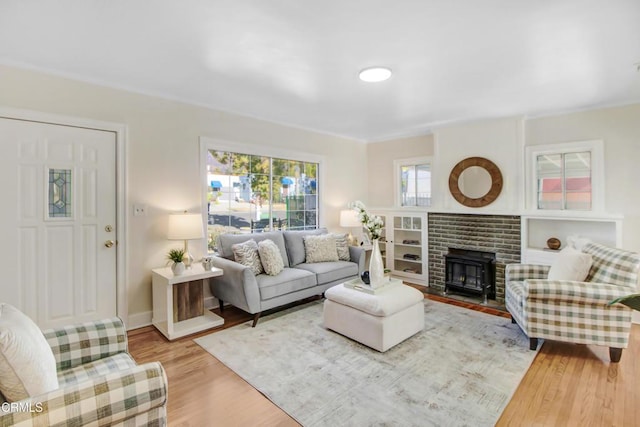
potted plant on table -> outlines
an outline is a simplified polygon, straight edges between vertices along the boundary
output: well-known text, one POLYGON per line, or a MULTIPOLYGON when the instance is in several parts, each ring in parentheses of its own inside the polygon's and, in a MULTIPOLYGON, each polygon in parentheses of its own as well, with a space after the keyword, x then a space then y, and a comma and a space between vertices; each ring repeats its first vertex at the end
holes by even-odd
POLYGON ((185 265, 183 261, 185 254, 184 249, 171 249, 167 255, 169 262, 173 262, 171 269, 174 275, 178 276, 184 273, 185 269, 185 265))

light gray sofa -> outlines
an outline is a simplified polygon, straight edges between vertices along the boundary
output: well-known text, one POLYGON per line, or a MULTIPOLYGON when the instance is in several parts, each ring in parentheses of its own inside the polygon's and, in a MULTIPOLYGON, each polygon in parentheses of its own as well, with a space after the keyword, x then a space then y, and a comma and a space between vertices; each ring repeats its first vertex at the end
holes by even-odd
POLYGON ((223 269, 224 275, 209 280, 212 295, 219 299, 221 312, 225 301, 245 311, 254 315, 253 327, 255 327, 262 312, 277 307, 309 297, 322 294, 328 288, 360 275, 364 268, 365 258, 364 249, 357 247, 349 247, 351 261, 305 263, 304 236, 328 233, 326 229, 302 231, 277 231, 247 234, 223 234, 218 237, 217 245, 219 257, 213 257, 213 266, 223 269), (243 242, 253 238, 257 242, 268 239, 272 240, 279 247, 284 263, 284 270, 275 277, 264 274, 254 275, 250 268, 234 261, 232 245, 243 242))

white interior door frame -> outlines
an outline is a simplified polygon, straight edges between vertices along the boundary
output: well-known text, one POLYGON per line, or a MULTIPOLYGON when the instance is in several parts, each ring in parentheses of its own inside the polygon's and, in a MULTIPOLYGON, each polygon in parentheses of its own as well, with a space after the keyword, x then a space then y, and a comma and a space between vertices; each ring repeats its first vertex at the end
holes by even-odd
POLYGON ((128 277, 128 265, 126 261, 126 256, 128 243, 126 238, 127 234, 127 213, 129 208, 127 194, 127 171, 126 166, 127 154, 126 150, 127 132, 127 126, 123 124, 101 121, 96 120, 55 114, 17 108, 0 106, 0 117, 5 118, 84 128, 114 132, 116 136, 116 219, 117 223, 116 236, 118 247, 116 258, 116 294, 117 314, 128 326, 128 307, 126 283, 126 277, 128 277))

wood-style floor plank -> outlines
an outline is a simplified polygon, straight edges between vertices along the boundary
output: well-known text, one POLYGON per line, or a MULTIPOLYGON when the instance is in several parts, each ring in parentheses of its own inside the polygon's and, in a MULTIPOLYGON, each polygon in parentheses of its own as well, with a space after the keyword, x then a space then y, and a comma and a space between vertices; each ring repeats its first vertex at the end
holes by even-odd
MULTIPOLYGON (((624 350, 619 364, 610 364, 607 348, 546 341, 539 352, 498 422, 497 426, 626 426, 638 425, 640 401, 640 388, 636 385, 640 377, 640 325, 633 325, 630 348, 624 350)), ((227 426, 296 426, 298 423, 237 375, 192 341, 195 337, 208 335, 212 330, 169 342, 152 326, 129 332, 129 350, 138 363, 159 360, 166 370, 169 382, 168 418, 170 426, 202 426, 206 425, 227 426)), ((426 295, 427 298, 504 317, 510 317, 505 311, 434 295, 426 295)), ((224 311, 225 325, 219 329, 227 328, 250 320, 251 316, 233 307, 226 307, 224 311)))

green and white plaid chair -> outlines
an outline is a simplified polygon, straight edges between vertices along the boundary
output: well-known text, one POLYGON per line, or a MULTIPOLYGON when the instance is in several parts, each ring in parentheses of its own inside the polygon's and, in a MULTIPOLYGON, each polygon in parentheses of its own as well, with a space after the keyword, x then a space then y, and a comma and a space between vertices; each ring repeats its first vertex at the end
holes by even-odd
POLYGON ((160 362, 155 362, 138 365, 127 352, 127 337, 123 322, 118 318, 106 320, 42 331, 55 356, 59 388, 52 391, 12 403, 4 402, 1 395, 0 426, 143 426, 166 426, 167 378, 160 362))
POLYGON ((581 252, 591 254, 593 263, 585 282, 562 280, 546 280, 550 267, 541 265, 512 264, 506 265, 506 278, 505 305, 513 319, 530 339, 530 349, 536 350, 539 338, 582 344, 602 345, 610 347, 610 357, 612 362, 619 362, 623 349, 628 346, 633 310, 621 304, 607 305, 611 300, 637 292, 638 269, 640 268, 640 254, 634 253, 589 242, 582 247, 581 252))

